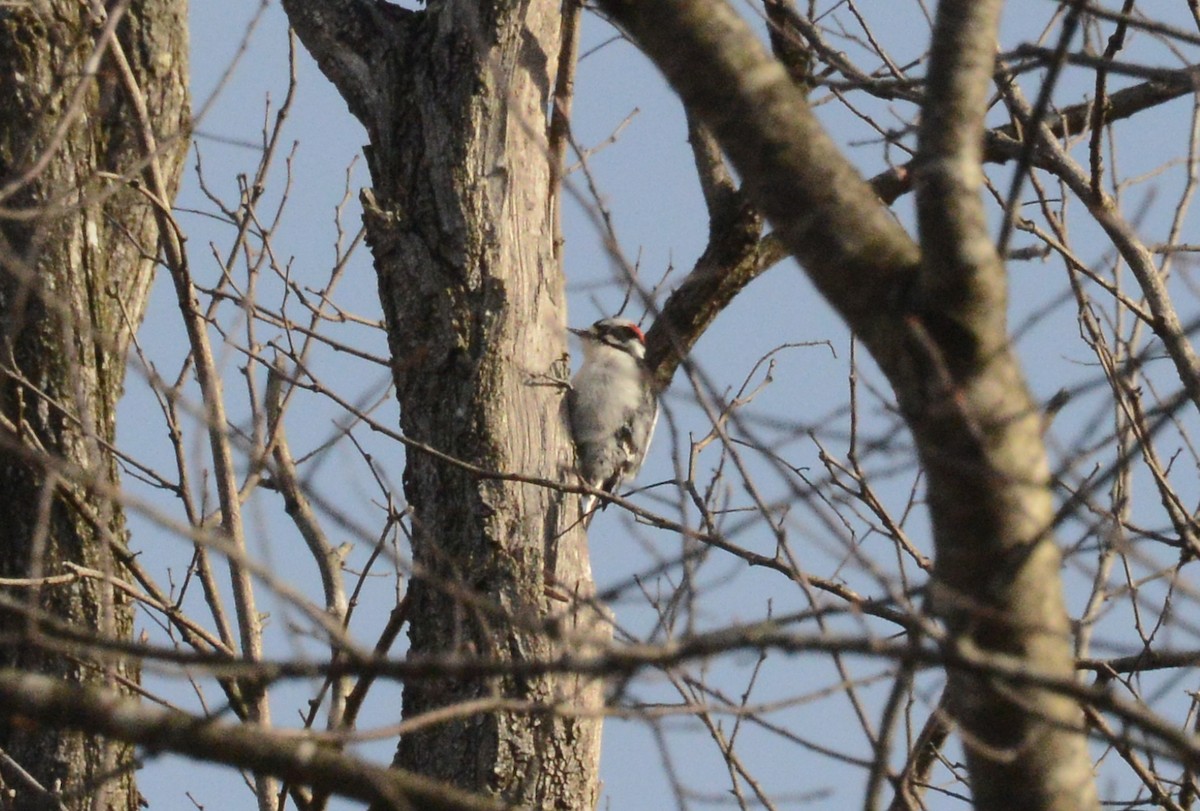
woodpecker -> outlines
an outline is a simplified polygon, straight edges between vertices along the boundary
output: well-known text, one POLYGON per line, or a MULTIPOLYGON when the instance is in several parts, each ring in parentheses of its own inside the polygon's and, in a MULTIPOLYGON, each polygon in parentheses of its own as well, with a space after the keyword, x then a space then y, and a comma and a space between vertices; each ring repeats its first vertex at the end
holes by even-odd
MULTIPOLYGON (((584 362, 572 380, 568 400, 572 431, 578 454, 578 471, 586 484, 606 492, 613 492, 623 480, 633 478, 640 468, 651 440, 658 414, 658 406, 649 369, 645 361, 645 340, 642 331, 631 321, 620 318, 607 318, 597 321, 587 330, 569 329, 582 339, 584 362)), ((581 509, 586 523, 589 519, 595 496, 586 496, 581 509)))

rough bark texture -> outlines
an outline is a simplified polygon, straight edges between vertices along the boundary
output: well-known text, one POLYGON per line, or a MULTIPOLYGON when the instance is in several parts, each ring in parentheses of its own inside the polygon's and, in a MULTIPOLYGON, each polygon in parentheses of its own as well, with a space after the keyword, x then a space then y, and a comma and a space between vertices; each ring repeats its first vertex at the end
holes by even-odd
MULTIPOLYGON (((118 569, 108 543, 125 541, 121 507, 108 497, 117 474, 110 448, 115 432, 115 406, 122 389, 127 343, 143 312, 157 254, 157 231, 149 202, 131 186, 145 165, 133 109, 112 61, 98 46, 114 28, 144 93, 164 151, 160 158, 174 190, 188 142, 186 0, 137 0, 114 22, 91 17, 86 3, 56 0, 0 8, 0 220, 0 527, 0 577, 33 577, 62 573, 67 560, 106 572, 118 569)), ((109 670, 67 650, 42 648, 34 619, 39 611, 106 634, 128 635, 133 620, 129 605, 93 579, 37 589, 5 589, 0 596, 0 664, 59 676, 66 680, 114 685, 138 675, 123 664, 109 670)), ((0 748, 69 808, 137 808, 130 751, 93 736, 17 724, 0 717, 0 748)), ((0 766, 5 789, 19 808, 56 807, 38 788, 9 768, 0 766)))
MULTIPOLYGON (((1059 553, 1050 535, 1052 504, 1039 418, 1006 335, 1004 270, 988 237, 978 200, 982 177, 982 118, 1000 3, 965 0, 940 4, 917 175, 922 239, 919 250, 820 128, 799 89, 730 6, 721 0, 638 2, 607 0, 601 4, 653 59, 697 118, 709 127, 744 179, 746 190, 817 285, 872 353, 894 388, 928 474, 928 494, 937 552, 933 605, 951 631, 951 643, 978 654, 999 656, 1052 679, 1069 681, 1073 675, 1070 643, 1059 575, 1059 553)), ((1092 809, 1098 805, 1079 706, 1049 690, 1018 688, 978 672, 951 672, 949 703, 962 725, 977 808, 1092 809)))
MULTIPOLYGON (((509 4, 442 2, 416 13, 366 2, 296 0, 283 3, 301 39, 369 131, 368 159, 374 186, 364 197, 368 238, 374 252, 405 434, 459 459, 490 470, 572 481, 572 449, 562 408, 563 390, 538 378, 554 371, 565 350, 565 301, 562 275, 554 260, 551 173, 546 147, 547 111, 559 54, 559 3, 542 0, 509 4)), ((589 609, 558 624, 561 635, 548 633, 547 618, 564 604, 545 599, 546 571, 564 593, 587 595, 593 590, 583 534, 577 526, 577 497, 515 482, 484 478, 410 450, 403 484, 413 510, 414 577, 409 595, 411 655, 466 651, 514 660, 552 655, 557 645, 580 646, 604 637, 589 609)), ((396 765, 535 808, 589 808, 596 802, 600 720, 553 713, 550 703, 594 709, 600 699, 598 683, 557 676, 531 679, 493 678, 409 682, 404 693, 404 718, 488 696, 537 702, 543 709, 527 713, 478 711, 403 736, 396 765)))

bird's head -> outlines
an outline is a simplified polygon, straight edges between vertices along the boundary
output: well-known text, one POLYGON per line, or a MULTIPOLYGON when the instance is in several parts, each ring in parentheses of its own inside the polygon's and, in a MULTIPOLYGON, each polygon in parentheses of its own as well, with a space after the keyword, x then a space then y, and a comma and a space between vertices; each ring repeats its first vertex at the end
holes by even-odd
POLYGON ((623 318, 611 317, 596 321, 589 329, 569 329, 583 340, 585 349, 606 346, 625 352, 639 360, 645 359, 645 336, 635 322, 623 318))

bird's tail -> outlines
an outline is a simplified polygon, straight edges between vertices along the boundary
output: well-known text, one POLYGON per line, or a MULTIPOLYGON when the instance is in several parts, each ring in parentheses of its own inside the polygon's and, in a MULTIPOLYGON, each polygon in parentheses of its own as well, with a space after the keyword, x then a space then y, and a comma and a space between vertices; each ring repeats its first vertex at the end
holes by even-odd
POLYGON ((592 519, 599 510, 601 506, 597 504, 597 496, 588 494, 584 496, 581 505, 581 521, 585 530, 589 527, 592 519))

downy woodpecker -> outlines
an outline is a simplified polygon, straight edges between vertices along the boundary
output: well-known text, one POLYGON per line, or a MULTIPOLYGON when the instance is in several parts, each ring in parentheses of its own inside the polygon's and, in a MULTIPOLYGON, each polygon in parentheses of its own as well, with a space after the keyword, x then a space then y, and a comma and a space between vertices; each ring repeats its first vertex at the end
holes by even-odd
MULTIPOLYGON (((645 358, 644 335, 637 325, 627 319, 608 318, 597 321, 587 330, 570 329, 582 339, 584 362, 572 380, 568 398, 572 432, 577 447, 579 472, 585 483, 606 492, 613 492, 623 480, 633 478, 639 470, 651 440, 658 414, 658 404, 645 358)), ((588 522, 596 496, 585 496, 582 507, 583 521, 588 522)))

